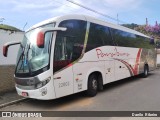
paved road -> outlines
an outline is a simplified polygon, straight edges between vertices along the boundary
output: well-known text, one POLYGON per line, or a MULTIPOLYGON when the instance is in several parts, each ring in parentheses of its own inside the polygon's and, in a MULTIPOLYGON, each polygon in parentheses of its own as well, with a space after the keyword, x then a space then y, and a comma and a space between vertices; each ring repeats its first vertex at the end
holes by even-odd
MULTIPOLYGON (((92 97, 92 98, 85 96, 83 92, 73 95, 54 100, 45 101, 29 99, 30 100, 13 105, 3 108, 0 111, 15 111, 13 110, 20 111, 72 111, 160 111, 160 69, 157 69, 157 70, 150 73, 148 77, 149 78, 144 78, 136 77, 125 79, 120 81, 105 85, 105 87, 104 91, 98 93, 96 97, 92 97)), ((62 118, 60 119, 64 119, 66 118, 62 118)), ((107 118, 110 119, 112 118, 107 118)))

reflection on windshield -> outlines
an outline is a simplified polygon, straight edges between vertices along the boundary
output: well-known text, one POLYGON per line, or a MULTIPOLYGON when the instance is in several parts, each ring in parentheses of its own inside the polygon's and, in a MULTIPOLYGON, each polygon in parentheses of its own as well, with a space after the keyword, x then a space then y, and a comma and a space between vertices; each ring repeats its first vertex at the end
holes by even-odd
POLYGON ((17 63, 16 74, 22 74, 26 73, 30 75, 39 70, 44 68, 45 67, 49 65, 49 60, 50 48, 50 44, 52 36, 52 32, 47 32, 45 35, 45 44, 44 48, 39 48, 36 44, 36 39, 37 32, 39 28, 36 28, 26 33, 23 40, 21 44, 22 44, 23 47, 20 47, 19 50, 17 59, 17 63))

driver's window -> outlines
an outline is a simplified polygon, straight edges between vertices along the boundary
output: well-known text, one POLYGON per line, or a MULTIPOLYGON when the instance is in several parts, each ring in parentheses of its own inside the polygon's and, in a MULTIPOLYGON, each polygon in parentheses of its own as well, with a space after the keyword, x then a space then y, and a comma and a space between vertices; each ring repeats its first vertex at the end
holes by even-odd
POLYGON ((69 39, 66 37, 61 36, 57 36, 57 41, 55 45, 55 56, 54 60, 57 61, 67 60, 71 61, 72 60, 73 48, 73 41, 69 39))

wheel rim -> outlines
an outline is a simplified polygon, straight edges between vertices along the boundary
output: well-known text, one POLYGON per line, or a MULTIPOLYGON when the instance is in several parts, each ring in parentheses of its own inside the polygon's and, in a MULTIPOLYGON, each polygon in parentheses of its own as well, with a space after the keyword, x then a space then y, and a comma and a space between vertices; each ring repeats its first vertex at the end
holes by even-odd
POLYGON ((93 79, 92 83, 92 87, 95 91, 97 88, 97 80, 93 79))
POLYGON ((148 74, 148 70, 146 66, 145 69, 145 73, 144 71, 146 77, 148 74))
POLYGON ((145 74, 147 77, 148 73, 148 70, 146 68, 145 70, 145 74))

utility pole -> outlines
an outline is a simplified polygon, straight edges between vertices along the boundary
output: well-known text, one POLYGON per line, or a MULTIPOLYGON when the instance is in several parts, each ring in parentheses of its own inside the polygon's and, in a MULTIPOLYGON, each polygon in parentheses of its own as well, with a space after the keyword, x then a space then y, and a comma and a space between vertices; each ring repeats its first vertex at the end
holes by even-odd
POLYGON ((148 26, 148 18, 146 18, 146 26, 148 26))
POLYGON ((117 24, 119 25, 119 18, 118 17, 119 17, 117 12, 117 24))
POLYGON ((25 28, 28 23, 27 24, 27 21, 23 27, 23 32, 25 28))

